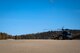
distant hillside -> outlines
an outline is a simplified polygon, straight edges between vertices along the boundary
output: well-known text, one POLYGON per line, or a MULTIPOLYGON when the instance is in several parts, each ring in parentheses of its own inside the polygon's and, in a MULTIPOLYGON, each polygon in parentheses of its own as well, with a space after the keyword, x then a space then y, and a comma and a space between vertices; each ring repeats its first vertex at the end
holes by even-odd
MULTIPOLYGON (((4 33, 0 32, 0 39, 54 39, 53 36, 56 36, 61 34, 63 32, 61 31, 47 31, 49 32, 44 32, 32 34, 28 34, 20 35, 14 35, 16 36, 9 35, 6 33, 4 33)), ((73 39, 80 39, 80 30, 73 30, 67 29, 72 33, 73 39)))
POLYGON ((6 33, 4 33, 0 32, 0 40, 7 39, 11 39, 12 37, 12 36, 6 33))

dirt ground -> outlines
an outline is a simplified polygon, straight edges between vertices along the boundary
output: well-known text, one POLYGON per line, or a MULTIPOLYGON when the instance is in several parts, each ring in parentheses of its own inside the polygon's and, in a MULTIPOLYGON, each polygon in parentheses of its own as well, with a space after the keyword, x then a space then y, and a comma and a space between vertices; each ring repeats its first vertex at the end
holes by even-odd
POLYGON ((80 53, 80 41, 78 40, 0 40, 0 53, 80 53))

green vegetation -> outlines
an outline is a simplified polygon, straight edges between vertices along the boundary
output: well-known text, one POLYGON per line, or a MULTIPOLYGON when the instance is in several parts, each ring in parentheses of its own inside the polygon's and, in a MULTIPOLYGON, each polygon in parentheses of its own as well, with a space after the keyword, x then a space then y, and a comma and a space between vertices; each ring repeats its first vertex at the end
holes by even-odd
MULTIPOLYGON (((9 35, 6 33, 4 33, 0 32, 0 40, 11 39, 17 39, 15 40, 20 39, 54 39, 54 37, 55 37, 60 34, 61 34, 62 31, 47 31, 49 32, 45 32, 32 34, 19 35, 14 35, 16 36, 9 35)), ((80 39, 80 30, 69 30, 72 34, 73 35, 73 39, 80 39)))

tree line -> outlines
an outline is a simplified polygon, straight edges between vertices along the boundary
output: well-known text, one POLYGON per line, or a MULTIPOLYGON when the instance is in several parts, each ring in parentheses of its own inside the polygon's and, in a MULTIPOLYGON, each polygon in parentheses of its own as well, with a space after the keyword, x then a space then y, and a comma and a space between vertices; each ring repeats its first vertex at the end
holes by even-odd
MULTIPOLYGON (((58 35, 61 34, 61 31, 47 31, 49 32, 44 32, 32 34, 17 35, 13 36, 14 35, 8 35, 10 34, 0 32, 0 40, 7 39, 16 39, 14 40, 21 39, 55 39, 53 37, 58 35)), ((76 39, 80 39, 80 30, 71 30, 69 31, 73 34, 73 38, 76 39)))

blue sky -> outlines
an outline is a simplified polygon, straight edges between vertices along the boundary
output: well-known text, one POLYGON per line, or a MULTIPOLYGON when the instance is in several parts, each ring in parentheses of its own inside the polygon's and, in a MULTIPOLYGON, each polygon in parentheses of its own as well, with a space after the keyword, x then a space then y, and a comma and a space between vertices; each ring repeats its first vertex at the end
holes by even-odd
POLYGON ((25 34, 34 33, 46 31, 50 30, 54 30, 60 28, 64 26, 65 28, 76 29, 80 29, 80 0, 0 0, 0 32, 5 32, 9 34, 16 35, 17 33, 17 35, 21 34, 25 34))

